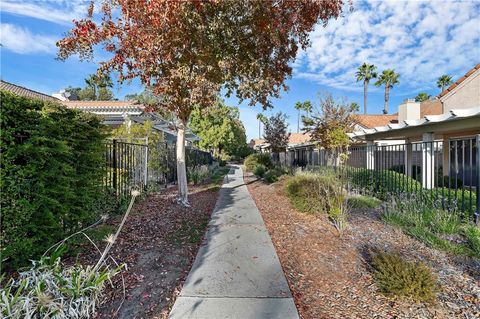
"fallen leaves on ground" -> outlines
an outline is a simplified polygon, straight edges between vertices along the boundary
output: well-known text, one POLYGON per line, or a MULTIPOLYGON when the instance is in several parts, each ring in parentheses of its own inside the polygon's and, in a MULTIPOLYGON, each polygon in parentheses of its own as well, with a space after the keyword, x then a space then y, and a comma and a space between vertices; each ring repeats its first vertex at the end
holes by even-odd
MULTIPOLYGON (((122 275, 116 276, 113 281, 113 287, 108 287, 106 291, 106 297, 98 311, 97 318, 167 318, 170 309, 179 293, 193 262, 200 245, 218 196, 218 187, 191 186, 189 197, 191 207, 187 208, 175 203, 176 188, 172 187, 155 194, 151 194, 141 201, 135 204, 134 208, 110 253, 119 263, 126 263, 127 269, 122 272, 125 285, 125 299, 122 305, 123 295, 122 275)), ((98 257, 92 253, 78 256, 79 261, 83 263, 93 262, 98 257)), ((118 217, 108 222, 114 225, 118 225, 118 217)))
POLYGON ((245 180, 271 236, 301 317, 305 319, 340 318, 480 318, 480 284, 480 261, 461 257, 456 257, 427 247, 421 243, 397 230, 381 222, 378 211, 370 209, 358 209, 353 211, 348 221, 348 228, 341 237, 325 216, 304 214, 293 209, 283 191, 282 181, 269 185, 255 179, 252 175, 246 175, 245 180), (374 247, 397 251, 409 258, 423 261, 429 265, 437 276, 441 287, 436 303, 430 304, 412 302, 387 298, 378 291, 369 268, 365 252, 370 247, 374 247))

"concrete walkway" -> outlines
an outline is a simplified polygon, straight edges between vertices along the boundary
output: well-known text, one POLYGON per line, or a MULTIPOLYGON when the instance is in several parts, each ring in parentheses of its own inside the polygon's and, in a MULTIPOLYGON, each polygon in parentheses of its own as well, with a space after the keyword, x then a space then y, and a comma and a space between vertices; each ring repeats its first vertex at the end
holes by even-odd
POLYGON ((225 319, 229 318, 234 319, 299 319, 297 310, 274 248, 262 218, 244 183, 242 169, 238 166, 234 166, 226 177, 210 222, 205 240, 197 255, 194 263, 181 292, 174 305, 169 317, 171 319, 225 319))

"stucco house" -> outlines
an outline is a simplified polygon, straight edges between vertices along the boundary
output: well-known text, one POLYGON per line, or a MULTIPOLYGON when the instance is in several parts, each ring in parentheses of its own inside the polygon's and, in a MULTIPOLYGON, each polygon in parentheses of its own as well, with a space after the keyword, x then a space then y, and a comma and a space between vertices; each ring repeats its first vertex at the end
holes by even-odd
POLYGON ((480 63, 439 95, 438 99, 430 101, 422 110, 421 104, 408 100, 400 105, 398 115, 398 122, 372 128, 355 131, 350 135, 357 144, 352 148, 353 152, 362 147, 357 145, 366 144, 366 167, 372 169, 377 167, 379 147, 390 145, 381 149, 390 159, 387 169, 393 164, 401 163, 405 170, 406 175, 413 176, 412 167, 418 167, 422 174, 421 179, 423 187, 428 189, 434 187, 439 174, 459 179, 470 187, 479 187, 478 175, 480 132, 480 63), (386 141, 397 141, 390 144, 380 144, 386 141))

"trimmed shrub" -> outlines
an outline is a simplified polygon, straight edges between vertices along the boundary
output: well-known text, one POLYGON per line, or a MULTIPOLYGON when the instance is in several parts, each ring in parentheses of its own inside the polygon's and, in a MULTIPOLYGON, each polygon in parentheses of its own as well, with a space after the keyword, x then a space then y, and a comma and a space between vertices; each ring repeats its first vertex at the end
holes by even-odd
POLYGON ((256 166, 253 173, 257 176, 261 178, 263 177, 266 171, 266 170, 265 166, 264 166, 260 164, 256 166))
POLYGON ((267 169, 273 168, 273 164, 269 153, 255 153, 250 155, 245 159, 244 163, 246 170, 252 172, 255 168, 258 165, 262 165, 267 169))
POLYGON ((266 172, 264 176, 265 181, 269 183, 273 183, 277 181, 279 176, 278 176, 276 171, 274 170, 270 170, 266 172))
POLYGON ((401 256, 395 253, 383 252, 376 252, 372 257, 372 264, 374 271, 374 276, 381 292, 387 295, 399 297, 406 297, 418 302, 423 301, 430 301, 434 300, 436 296, 437 286, 436 278, 428 267, 424 263, 418 262, 405 261, 401 256))
POLYGON ((2 131, 0 143, 1 162, 0 189, 1 193, 0 204, 2 208, 0 240, 1 248, 2 271, 9 271, 27 264, 30 259, 36 259, 50 245, 69 234, 98 219, 103 210, 105 191, 102 178, 105 171, 104 135, 100 119, 92 115, 68 109, 57 104, 21 97, 1 90, 0 126, 2 131))
POLYGON ((366 189, 374 193, 377 198, 384 199, 388 198, 388 194, 393 192, 397 193, 406 192, 414 192, 421 189, 421 184, 417 181, 403 174, 388 170, 376 171, 360 168, 348 168, 347 173, 348 181, 353 186, 362 189, 366 189))

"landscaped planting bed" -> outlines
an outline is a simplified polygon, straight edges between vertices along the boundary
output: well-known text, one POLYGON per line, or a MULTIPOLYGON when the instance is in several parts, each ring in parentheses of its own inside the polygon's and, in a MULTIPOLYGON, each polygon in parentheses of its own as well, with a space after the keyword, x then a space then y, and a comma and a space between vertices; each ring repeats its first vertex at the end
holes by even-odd
POLYGON ((334 318, 480 318, 480 260, 462 255, 456 255, 428 247, 424 244, 381 220, 381 208, 353 208, 348 215, 346 228, 340 233, 333 225, 327 214, 315 214, 300 212, 293 207, 285 192, 285 180, 269 185, 260 181, 250 174, 246 174, 245 178, 250 192, 263 217, 272 238, 301 316, 305 319, 334 318), (395 297, 381 292, 382 287, 375 279, 376 273, 370 255, 372 250, 391 252, 395 256, 401 256, 400 260, 393 258, 397 262, 409 261, 406 267, 415 268, 416 263, 423 265, 419 275, 424 277, 426 281, 436 280, 435 300, 415 302, 408 298, 395 297), (423 266, 430 269, 433 277, 428 277, 423 270, 423 266))
MULTIPOLYGON (((219 187, 215 185, 209 184, 189 187, 189 197, 192 207, 186 208, 175 203, 176 187, 172 187, 155 194, 149 195, 135 205, 126 223, 110 253, 119 263, 126 263, 127 269, 122 272, 125 285, 125 301, 123 291, 122 276, 118 275, 113 278, 113 286, 107 285, 106 295, 98 310, 97 318, 166 318, 189 271, 198 250, 217 199, 219 187)), ((98 259, 93 250, 78 249, 85 252, 74 258, 70 258, 70 262, 78 261, 85 265, 98 259)), ((118 225, 118 219, 107 221, 107 225, 118 225)))

